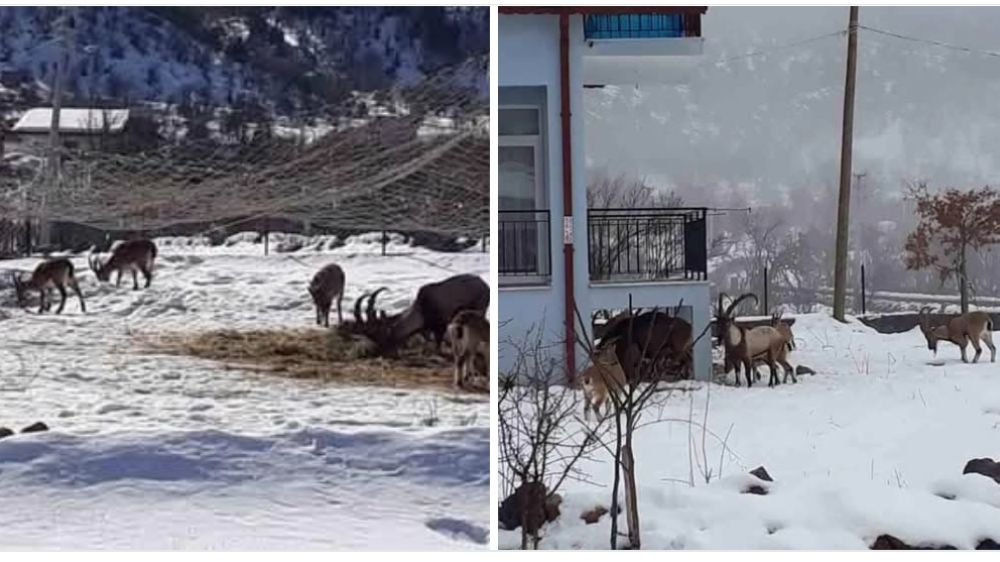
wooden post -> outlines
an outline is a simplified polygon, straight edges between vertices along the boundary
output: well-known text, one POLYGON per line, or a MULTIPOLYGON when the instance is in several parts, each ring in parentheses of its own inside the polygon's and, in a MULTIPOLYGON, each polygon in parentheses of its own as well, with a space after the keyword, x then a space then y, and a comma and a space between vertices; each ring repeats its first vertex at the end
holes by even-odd
POLYGON ((836 239, 833 317, 841 322, 845 321, 848 246, 851 179, 851 167, 853 136, 853 120, 856 74, 858 15, 858 6, 850 6, 848 44, 844 100, 838 211, 836 239))

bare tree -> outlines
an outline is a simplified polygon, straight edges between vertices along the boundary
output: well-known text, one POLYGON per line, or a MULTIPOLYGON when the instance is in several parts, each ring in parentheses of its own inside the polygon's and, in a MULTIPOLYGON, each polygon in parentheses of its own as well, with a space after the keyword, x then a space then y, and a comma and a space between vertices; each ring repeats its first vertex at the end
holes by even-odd
MULTIPOLYGON (((635 436, 638 429, 646 425, 660 421, 659 417, 648 420, 647 412, 658 408, 660 412, 673 391, 671 386, 661 383, 664 369, 671 370, 687 364, 685 358, 661 356, 667 349, 654 350, 650 348, 653 330, 648 330, 644 342, 633 337, 636 317, 630 303, 626 315, 628 345, 625 363, 638 366, 632 376, 621 386, 609 372, 604 378, 609 390, 608 394, 612 407, 611 417, 614 424, 614 445, 604 444, 614 458, 614 477, 612 486, 610 546, 612 550, 618 549, 618 517, 619 510, 618 493, 620 488, 624 487, 628 548, 641 549, 641 525, 638 507, 638 493, 636 477, 635 436), (655 381, 645 383, 639 381, 655 381)), ((576 340, 592 358, 597 355, 594 343, 587 335, 580 312, 575 308, 576 317, 581 329, 576 340)), ((690 344, 689 349, 709 331, 707 326, 690 344)), ((651 312, 654 316, 667 313, 654 308, 651 312)), ((674 311, 675 318, 680 311, 681 304, 674 311)), ((662 334, 667 341, 670 334, 662 334)), ((603 368, 601 362, 593 362, 603 368)))
POLYGON ((586 478, 576 468, 577 462, 587 457, 600 446, 601 423, 590 429, 576 422, 581 406, 578 394, 572 389, 559 383, 564 367, 550 357, 541 340, 541 331, 534 338, 529 331, 522 344, 508 342, 516 355, 514 369, 501 379, 498 403, 498 421, 501 489, 505 498, 501 508, 501 522, 511 518, 521 530, 521 549, 537 548, 540 541, 539 529, 553 516, 550 512, 558 501, 556 493, 567 478, 586 478))

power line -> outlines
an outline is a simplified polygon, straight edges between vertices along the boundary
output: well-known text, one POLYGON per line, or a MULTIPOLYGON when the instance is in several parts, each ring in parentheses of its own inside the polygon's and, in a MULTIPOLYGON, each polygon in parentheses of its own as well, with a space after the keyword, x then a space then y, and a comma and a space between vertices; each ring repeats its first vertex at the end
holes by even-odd
POLYGON ((939 47, 951 50, 994 57, 1000 57, 1000 52, 977 49, 936 40, 920 38, 862 25, 858 28, 874 33, 902 40, 930 45, 939 47))
POLYGON ((737 55, 716 59, 712 64, 717 65, 724 64, 733 61, 762 56, 779 52, 820 41, 832 37, 846 35, 847 31, 846 29, 839 30, 781 45, 769 49, 752 51, 741 55, 737 55))

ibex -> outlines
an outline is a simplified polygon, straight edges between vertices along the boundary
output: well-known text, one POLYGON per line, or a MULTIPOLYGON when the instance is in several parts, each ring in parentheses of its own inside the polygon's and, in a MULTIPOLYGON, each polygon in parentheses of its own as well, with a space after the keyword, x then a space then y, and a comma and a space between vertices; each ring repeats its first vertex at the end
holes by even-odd
POLYGON ((67 299, 66 285, 70 287, 79 298, 82 312, 86 312, 84 300, 75 277, 73 264, 68 258, 60 258, 45 261, 37 266, 28 281, 22 281, 16 272, 12 274, 13 282, 16 290, 19 306, 25 307, 27 290, 39 290, 40 300, 39 314, 50 309, 50 304, 46 299, 49 288, 54 287, 60 292, 61 298, 56 314, 60 314, 63 310, 67 299))
POLYGON ((921 330, 926 339, 928 348, 936 355, 938 342, 944 340, 955 344, 960 348, 962 361, 967 363, 966 346, 970 342, 975 350, 974 363, 980 358, 982 352, 980 341, 986 344, 991 353, 991 362, 995 362, 996 356, 996 349, 992 341, 993 322, 987 313, 976 311, 970 312, 953 318, 943 325, 931 328, 927 312, 930 307, 925 307, 920 310, 919 325, 921 330))
POLYGON ((662 373, 669 372, 677 373, 684 378, 690 377, 692 365, 692 327, 690 323, 676 316, 679 306, 672 317, 666 311, 655 308, 649 311, 636 314, 627 311, 616 316, 605 327, 601 342, 613 342, 615 354, 628 382, 639 382, 640 378, 659 379, 662 373), (644 363, 651 367, 644 373, 641 368, 644 363))
POLYGON ((387 316, 383 311, 376 315, 375 300, 378 294, 386 288, 381 288, 371 294, 364 294, 355 304, 355 323, 348 328, 372 340, 383 354, 394 354, 413 334, 420 333, 434 340, 439 350, 446 333, 449 323, 458 312, 469 310, 485 315, 490 300, 489 287, 478 275, 460 274, 441 281, 424 285, 418 290, 416 298, 406 310, 399 314, 387 316), (360 317, 361 303, 367 297, 367 318, 360 317))
POLYGON ((151 282, 153 263, 157 255, 157 246, 150 240, 144 239, 123 242, 114 249, 110 258, 102 264, 96 256, 90 257, 90 266, 100 281, 108 281, 112 271, 117 271, 116 286, 120 286, 122 271, 126 269, 130 270, 133 278, 134 290, 139 289, 136 271, 141 271, 145 279, 145 288, 149 287, 151 282))
POLYGON ((343 323, 342 308, 342 302, 345 283, 345 275, 341 267, 336 264, 329 264, 318 271, 313 277, 308 289, 316 309, 316 324, 329 328, 329 315, 334 297, 337 302, 338 323, 343 323))
POLYGON ((453 350, 455 371, 455 387, 462 388, 469 375, 470 365, 474 370, 477 357, 481 359, 485 376, 489 376, 490 332, 490 325, 488 321, 480 312, 471 310, 458 312, 448 325, 447 334, 453 350))
POLYGON ((736 299, 727 307, 723 308, 724 293, 720 293, 716 321, 718 333, 724 346, 725 356, 724 373, 735 370, 737 387, 739 384, 739 374, 742 367, 748 388, 752 386, 753 364, 755 360, 763 360, 768 364, 770 371, 769 387, 775 386, 778 382, 776 363, 780 363, 784 370, 786 382, 790 375, 796 382, 794 371, 787 361, 788 341, 779 330, 771 326, 760 326, 750 329, 735 324, 732 313, 743 300, 752 299, 757 303, 757 296, 751 293, 744 294, 736 299))
MULTIPOLYGON (((615 353, 615 347, 612 342, 605 340, 594 349, 593 364, 587 367, 583 372, 581 378, 584 394, 584 418, 589 420, 589 412, 593 411, 596 416, 601 416, 600 409, 606 403, 610 392, 623 392, 626 382, 625 375, 615 353)), ((610 410, 610 405, 605 411, 610 410)))

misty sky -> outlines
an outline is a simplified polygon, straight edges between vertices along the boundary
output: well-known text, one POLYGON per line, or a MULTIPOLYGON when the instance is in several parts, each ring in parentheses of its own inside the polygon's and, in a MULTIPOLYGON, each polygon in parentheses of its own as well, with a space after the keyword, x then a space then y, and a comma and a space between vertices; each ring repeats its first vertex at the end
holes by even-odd
MULTIPOLYGON (((757 57, 722 61, 752 51, 765 51, 847 27, 847 7, 759 8, 712 7, 703 21, 705 53, 685 83, 678 85, 605 88, 585 91, 587 157, 590 168, 642 176, 663 187, 738 185, 758 201, 774 201, 793 189, 837 184, 846 36, 834 36, 757 57)), ((855 129, 855 169, 888 186, 923 178, 933 184, 969 187, 998 182, 1000 168, 1000 57, 964 53, 861 31, 855 129)), ((1000 52, 1000 8, 861 7, 860 24, 902 34, 1000 52)))

